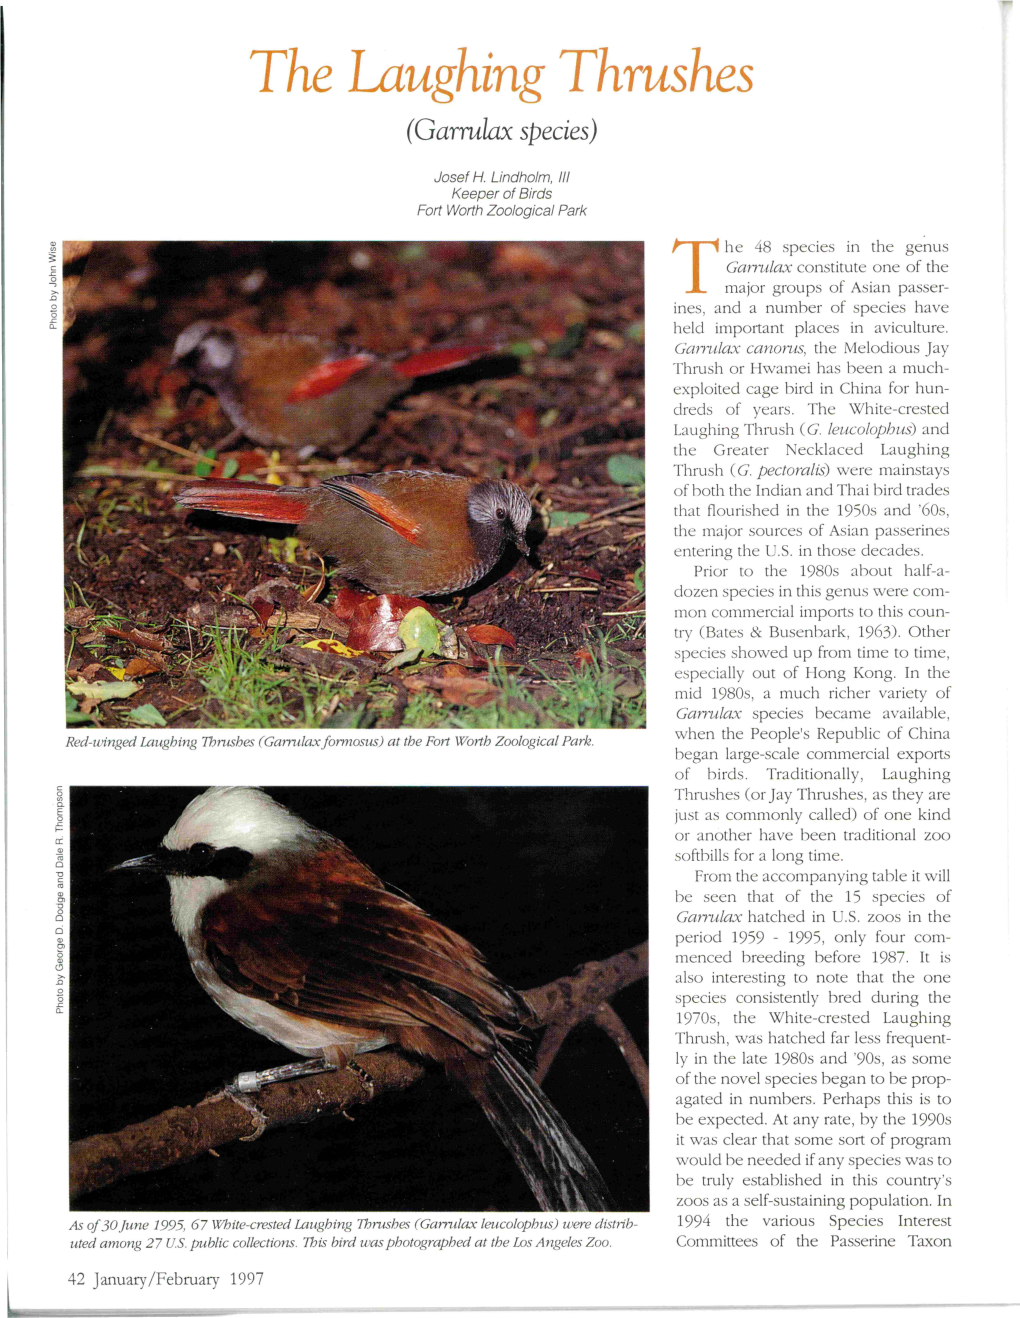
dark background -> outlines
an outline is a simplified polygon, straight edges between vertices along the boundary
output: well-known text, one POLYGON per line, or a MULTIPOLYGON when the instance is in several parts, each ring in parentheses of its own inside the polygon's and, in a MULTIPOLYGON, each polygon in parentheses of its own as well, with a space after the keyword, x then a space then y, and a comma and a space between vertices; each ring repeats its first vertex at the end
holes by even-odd
MULTIPOLYGON (((500 977, 523 990, 643 941, 647 935, 647 792, 638 788, 329 788, 268 788, 274 797, 313 824, 342 838, 363 861, 481 949, 500 977)), ((240 1072, 294 1060, 290 1053, 228 1018, 194 981, 183 945, 171 926, 166 882, 131 875, 106 877, 110 865, 152 850, 199 788, 72 788, 71 798, 70 1138, 117 1130, 175 1105, 193 1104, 240 1072)), ((76 1209, 206 1210, 535 1210, 534 1201, 513 1162, 475 1103, 437 1072, 401 1094, 381 1097, 350 1121, 338 1116, 271 1132, 251 1144, 234 1144, 188 1164, 132 1178, 74 1201, 76 1209)), ((647 1115, 641 1095, 613 1044, 592 1026, 581 1026, 562 1048, 544 1086, 602 1172, 621 1209, 647 1209, 647 1115)), ((647 1056, 647 985, 640 982, 613 1002, 647 1056)))

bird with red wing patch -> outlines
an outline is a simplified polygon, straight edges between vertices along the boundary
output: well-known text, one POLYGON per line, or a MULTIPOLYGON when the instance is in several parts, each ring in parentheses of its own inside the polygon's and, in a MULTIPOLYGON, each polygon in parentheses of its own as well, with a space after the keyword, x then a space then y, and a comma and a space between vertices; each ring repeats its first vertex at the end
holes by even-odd
POLYGON ((456 593, 469 589, 497 566, 511 546, 527 555, 525 533, 532 516, 531 503, 522 489, 506 480, 473 480, 440 472, 416 469, 334 478, 310 488, 275 487, 245 481, 207 480, 188 485, 175 496, 180 506, 261 521, 297 524, 299 534, 318 552, 335 560, 343 576, 379 593, 395 593, 415 597, 456 593))
POLYGON ((246 333, 217 322, 199 321, 187 327, 177 338, 173 359, 197 382, 210 388, 236 428, 256 442, 339 454, 350 448, 368 431, 377 415, 391 402, 410 389, 416 378, 454 369, 500 351, 497 345, 472 344, 439 346, 399 359, 382 359, 368 353, 348 353, 334 341, 310 335, 246 333))

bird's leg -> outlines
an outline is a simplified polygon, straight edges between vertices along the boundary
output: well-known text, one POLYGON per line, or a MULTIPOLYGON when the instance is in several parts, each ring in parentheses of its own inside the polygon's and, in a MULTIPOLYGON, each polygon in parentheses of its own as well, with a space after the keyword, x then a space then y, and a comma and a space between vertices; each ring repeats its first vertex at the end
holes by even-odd
POLYGON ((354 1054, 349 1054, 338 1046, 332 1046, 323 1049, 323 1058, 330 1063, 330 1069, 341 1070, 349 1070, 354 1074, 361 1084, 369 1102, 374 1096, 374 1083, 369 1075, 354 1059, 354 1054))
POLYGON ((314 1058, 304 1061, 287 1064, 257 1072, 253 1071, 241 1073, 237 1076, 228 1088, 234 1088, 241 1093, 253 1093, 270 1084, 296 1079, 337 1069, 334 1065, 321 1058, 314 1058))
POLYGON ((265 1131, 267 1124, 265 1115, 249 1095, 257 1092, 266 1085, 281 1081, 297 1079, 309 1075, 334 1070, 334 1066, 321 1058, 287 1064, 266 1070, 241 1073, 232 1081, 222 1088, 209 1094, 198 1106, 204 1105, 225 1096, 242 1108, 252 1117, 256 1127, 251 1135, 240 1137, 243 1142, 250 1142, 259 1138, 265 1131))
POLYGON ((354 1054, 349 1054, 339 1045, 323 1048, 321 1057, 288 1064, 258 1072, 239 1073, 230 1087, 241 1093, 253 1093, 269 1084, 301 1078, 310 1075, 333 1071, 349 1070, 359 1079, 370 1100, 374 1094, 374 1085, 368 1073, 354 1061, 354 1054))
POLYGON ((253 1134, 240 1138, 246 1142, 253 1141, 263 1134, 267 1124, 265 1116, 257 1105, 249 1096, 270 1084, 302 1078, 306 1076, 334 1071, 350 1070, 359 1080, 369 1101, 374 1097, 374 1084, 369 1074, 339 1046, 323 1048, 322 1056, 267 1069, 240 1073, 229 1084, 210 1094, 200 1102, 200 1106, 223 1097, 229 1098, 251 1115, 257 1126, 253 1134))
POLYGON ((244 432, 239 428, 234 428, 228 434, 213 442, 210 446, 214 454, 218 455, 243 436, 244 432))
POLYGON ((242 1142, 252 1142, 260 1138, 267 1126, 267 1120, 265 1115, 255 1102, 244 1093, 239 1091, 233 1086, 227 1086, 222 1092, 251 1116, 254 1124, 253 1132, 246 1136, 239 1137, 242 1142))

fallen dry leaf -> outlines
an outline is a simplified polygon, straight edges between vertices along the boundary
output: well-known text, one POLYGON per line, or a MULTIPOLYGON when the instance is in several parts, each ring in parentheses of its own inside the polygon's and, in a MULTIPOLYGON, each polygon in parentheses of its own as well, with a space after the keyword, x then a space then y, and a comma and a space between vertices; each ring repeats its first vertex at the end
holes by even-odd
POLYGON ((282 647, 279 653, 279 659, 305 671, 312 671, 326 677, 345 676, 350 677, 352 670, 357 676, 372 675, 368 670, 374 667, 373 662, 356 656, 340 655, 327 650, 311 649, 295 644, 289 644, 282 647))
POLYGON ((547 343, 557 343, 563 339, 566 333, 566 324, 562 319, 552 314, 547 314, 540 319, 536 327, 538 332, 547 343))
POLYGON ((254 611, 263 627, 267 624, 274 610, 272 603, 268 600, 255 597, 251 600, 250 606, 254 611))
POLYGON ((105 636, 127 641, 140 648, 155 651, 164 652, 172 648, 170 643, 166 638, 137 628, 123 629, 108 626, 101 628, 105 636))
POLYGON ((352 648, 365 651, 396 653, 404 649, 404 643, 399 634, 399 628, 403 619, 412 609, 421 608, 431 612, 421 600, 394 594, 387 594, 365 598, 351 613, 347 641, 352 648))
POLYGON ((285 578, 260 583, 246 594, 245 601, 256 611, 263 626, 288 627, 300 630, 324 630, 335 635, 345 630, 332 613, 325 607, 310 601, 285 578), (266 616, 265 609, 267 603, 276 607, 266 616))
POLYGON ((67 689, 72 695, 81 698, 86 701, 103 701, 113 699, 123 699, 134 694, 140 689, 137 683, 119 680, 118 681, 74 682, 68 684, 67 689))
POLYGON ((496 626, 485 624, 477 624, 465 628, 465 633, 470 640, 483 645, 503 645, 516 650, 516 640, 511 634, 496 626))
POLYGON ((259 620, 252 607, 233 604, 220 604, 210 601, 199 601, 189 606, 186 615, 186 621, 190 627, 216 626, 222 629, 235 628, 247 630, 255 626, 259 620))
POLYGON ((347 586, 340 586, 332 603, 329 607, 334 616, 343 621, 349 620, 355 608, 366 600, 373 597, 358 589, 347 586))
POLYGON ((534 438, 538 432, 538 419, 535 407, 526 406, 519 409, 514 415, 513 422, 522 435, 528 438, 534 438))
POLYGON ((301 649, 312 650, 347 657, 364 654, 364 652, 353 649, 335 638, 322 638, 305 642, 301 645, 301 649))
POLYGON ((464 668, 456 664, 447 664, 404 678, 405 685, 413 692, 428 690, 435 692, 440 698, 450 704, 460 704, 475 708, 482 707, 495 699, 497 694, 491 683, 485 678, 468 674, 464 668))
POLYGON ((532 243, 512 242, 500 243, 497 249, 492 268, 495 273, 499 274, 521 276, 537 280, 556 277, 562 270, 560 262, 546 249, 532 243))
POLYGON ((94 662, 84 666, 81 670, 81 677, 87 682, 115 680, 111 671, 107 666, 98 662, 94 662))
POLYGON ((324 589, 326 582, 326 567, 323 559, 319 555, 320 569, 320 576, 317 582, 312 586, 301 592, 306 601, 311 604, 316 602, 324 589))
POLYGON ((229 451, 222 453, 217 461, 213 464, 210 475, 216 477, 235 478, 262 470, 268 465, 269 457, 263 449, 229 451))
POLYGON ((479 708, 490 703, 496 699, 497 692, 485 679, 468 677, 461 679, 453 679, 442 684, 438 691, 439 697, 448 703, 466 705, 472 708, 479 708))
POLYGON ((129 678, 145 677, 157 672, 165 671, 166 667, 165 662, 160 658, 158 659, 154 656, 148 655, 144 656, 136 656, 129 661, 124 670, 125 676, 129 678))

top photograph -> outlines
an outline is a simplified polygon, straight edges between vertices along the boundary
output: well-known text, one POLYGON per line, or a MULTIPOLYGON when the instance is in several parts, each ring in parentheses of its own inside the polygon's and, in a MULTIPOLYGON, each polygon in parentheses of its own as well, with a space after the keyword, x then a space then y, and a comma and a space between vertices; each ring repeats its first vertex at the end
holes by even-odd
POLYGON ((644 253, 640 242, 140 242, 67 241, 63 246, 64 326, 65 703, 67 726, 87 729, 601 729, 645 726, 644 253))

